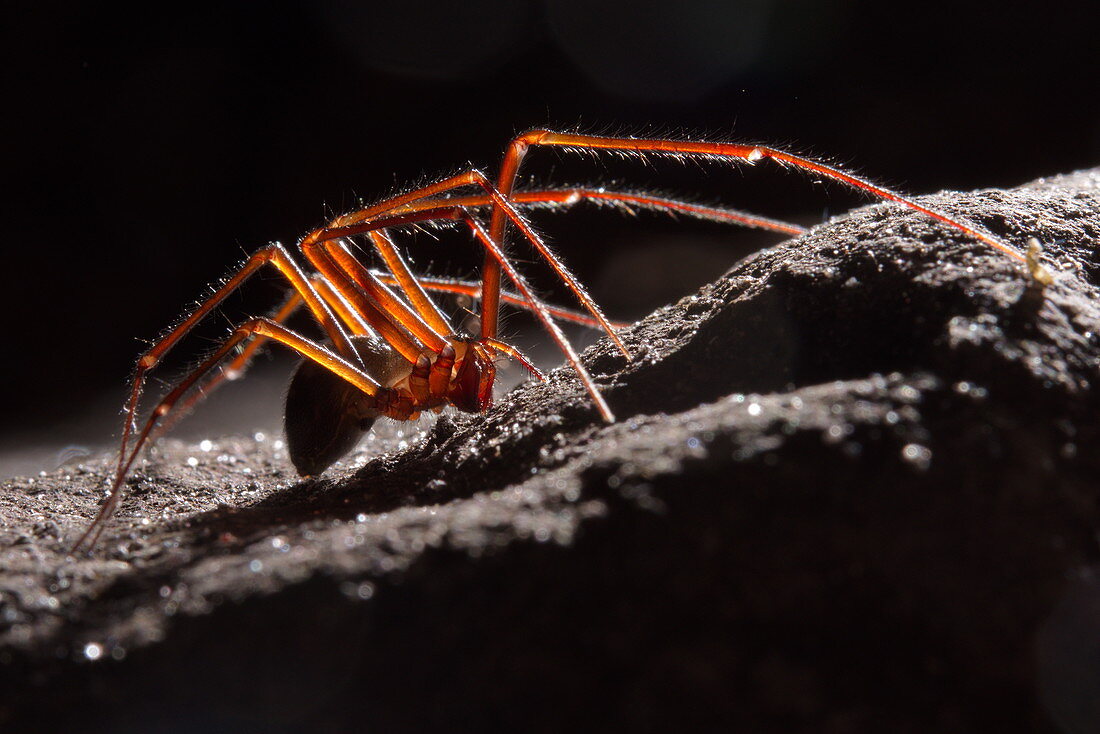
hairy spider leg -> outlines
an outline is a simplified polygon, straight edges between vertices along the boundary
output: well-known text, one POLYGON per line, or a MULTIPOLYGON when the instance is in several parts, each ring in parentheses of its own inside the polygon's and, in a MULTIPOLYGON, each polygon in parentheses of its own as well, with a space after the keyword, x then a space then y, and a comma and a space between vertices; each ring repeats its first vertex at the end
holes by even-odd
MULTIPOLYGON (((520 166, 530 147, 558 147, 568 150, 611 150, 627 154, 642 155, 652 153, 741 160, 750 163, 765 159, 793 166, 843 183, 853 188, 902 205, 948 225, 987 244, 1013 258, 1027 263, 1024 255, 979 225, 934 208, 925 206, 897 192, 831 166, 767 146, 665 139, 628 138, 562 133, 541 129, 536 129, 517 136, 506 149, 496 183, 497 190, 506 198, 511 198, 520 166)), ((482 275, 487 296, 483 301, 484 319, 495 320, 500 272, 487 255, 482 275)), ((490 235, 495 241, 503 242, 508 220, 499 207, 495 205, 490 223, 490 235)))
MULTIPOLYGON (((558 210, 569 208, 583 201, 638 207, 671 214, 680 214, 704 220, 797 235, 809 231, 805 227, 729 208, 710 206, 646 194, 585 187, 515 191, 512 198, 513 203, 520 206, 536 205, 558 210)), ((424 291, 448 293, 481 299, 481 282, 414 274, 384 230, 368 232, 391 272, 372 269, 371 274, 387 286, 399 286, 421 314, 438 331, 450 331, 446 318, 424 291)), ((249 342, 242 351, 211 380, 190 395, 174 416, 186 415, 194 405, 228 379, 237 379, 266 340, 261 336, 249 342)), ((312 285, 355 335, 374 332, 320 274, 309 278, 312 285)), ((485 193, 420 200, 403 205, 395 213, 408 213, 449 206, 476 208, 492 206, 494 201, 485 193)), ((595 319, 582 313, 546 303, 546 309, 554 319, 597 329, 601 326, 595 319)), ((496 350, 521 363, 538 379, 546 379, 515 347, 491 340, 490 344, 496 350)), ((281 324, 290 317, 304 301, 296 291, 270 318, 281 324)), ((503 303, 530 311, 534 308, 518 294, 502 290, 499 297, 503 303)), ((157 427, 153 440, 170 430, 174 423, 163 422, 157 427)), ((614 329, 626 328, 629 323, 610 321, 614 329)))
MULTIPOLYGON (((517 206, 539 206, 555 209, 569 208, 582 201, 590 201, 628 207, 634 206, 672 214, 681 214, 704 220, 768 230, 791 235, 800 235, 809 231, 805 227, 729 208, 709 206, 641 193, 586 187, 514 191, 511 200, 517 206)), ((476 208, 495 205, 493 198, 485 194, 426 198, 406 203, 388 212, 392 215, 410 213, 449 206, 476 208)), ((478 298, 482 289, 478 283, 420 275, 416 277, 418 284, 429 290, 442 290, 478 298)), ((594 327, 598 322, 566 309, 548 305, 547 308, 555 318, 594 327)), ((500 299, 511 305, 529 308, 516 294, 500 291, 500 299)), ((387 274, 375 272, 388 285, 397 283, 387 274)), ((615 328, 623 328, 625 324, 612 323, 615 328)), ((372 211, 381 207, 372 207, 372 211)))
POLYGON ((494 338, 488 337, 483 337, 482 341, 496 351, 518 362, 531 374, 542 383, 547 381, 546 376, 516 347, 494 338))
POLYGON ((396 283, 416 310, 432 329, 439 333, 452 333, 453 329, 436 303, 431 299, 398 250, 384 228, 367 232, 396 283))
POLYGON ((319 242, 318 230, 304 240, 301 249, 306 258, 365 321, 410 364, 415 364, 417 358, 427 350, 438 352, 446 342, 442 336, 429 328, 423 320, 378 280, 353 271, 353 263, 358 264, 340 243, 319 242))
MULTIPOLYGON (((170 419, 160 422, 148 440, 155 441, 169 431, 181 417, 185 415, 226 381, 237 379, 245 372, 256 354, 265 345, 266 337, 257 334, 237 355, 207 382, 193 390, 173 412, 170 419)), ((427 291, 466 296, 476 300, 481 298, 481 283, 476 281, 416 275, 417 283, 427 291)), ((374 333, 336 293, 320 275, 312 275, 310 280, 316 290, 348 324, 358 319, 360 326, 351 328, 352 334, 361 335, 374 333)), ((547 304, 546 309, 554 319, 596 329, 600 328, 599 322, 584 313, 547 304)), ((545 377, 516 347, 494 339, 487 342, 494 350, 518 362, 537 378, 545 382, 545 377)), ((297 292, 292 292, 282 305, 268 318, 278 323, 284 323, 301 307, 303 300, 297 292)), ((500 299, 503 303, 530 311, 534 308, 518 294, 502 290, 500 299)), ((399 285, 396 277, 390 272, 371 270, 372 274, 388 286, 399 285)), ((630 325, 624 322, 610 321, 615 328, 625 328, 630 325)))
MULTIPOLYGON (((603 419, 609 423, 614 421, 614 416, 586 369, 545 306, 533 292, 526 280, 517 271, 505 254, 477 219, 463 207, 442 207, 434 210, 426 210, 399 215, 376 217, 371 221, 324 230, 314 234, 315 242, 337 240, 362 234, 378 229, 406 225, 416 222, 449 219, 464 221, 489 253, 493 256, 531 307, 533 313, 557 344, 593 399, 603 419)), ((483 329, 480 341, 488 344, 496 337, 485 334, 483 329)), ((610 325, 602 318, 600 324, 605 330, 610 330, 610 325)), ((503 202, 505 206, 511 207, 507 202, 503 202)))
MULTIPOLYGON (((363 222, 399 209, 407 204, 433 197, 466 186, 481 187, 494 202, 494 214, 499 212, 518 229, 580 301, 583 306, 599 323, 626 358, 630 359, 630 353, 599 308, 569 270, 549 248, 519 212, 482 172, 476 169, 472 169, 437 182, 391 198, 367 208, 344 215, 336 220, 335 225, 342 226, 363 222)), ((499 266, 493 266, 497 276, 492 283, 487 283, 483 289, 496 310, 499 301, 498 291, 500 287, 499 266)), ((483 297, 483 314, 481 326, 481 335, 489 337, 496 337, 498 321, 495 315, 486 323, 483 297)), ((316 232, 306 238, 301 245, 305 248, 316 232)), ((492 259, 492 255, 487 254, 487 259, 492 259)))
MULTIPOLYGON (((188 414, 201 401, 207 397, 224 382, 239 379, 247 369, 255 355, 267 343, 267 336, 256 335, 247 342, 229 363, 221 366, 216 374, 204 384, 200 385, 172 412, 171 416, 159 423, 149 438, 149 442, 155 441, 168 432, 180 419, 188 414)), ((373 335, 373 331, 361 318, 331 287, 320 275, 315 274, 308 277, 314 289, 343 321, 354 336, 373 335)), ((303 305, 304 299, 298 291, 291 290, 289 296, 267 319, 283 325, 303 305)))
POLYGON ((267 318, 260 318, 247 321, 238 326, 219 348, 160 400, 151 413, 110 489, 107 500, 102 504, 94 520, 73 546, 74 553, 87 541, 90 549, 96 543, 106 522, 113 514, 121 498, 122 477, 126 476, 149 436, 161 419, 169 414, 183 395, 245 339, 254 336, 260 336, 275 340, 288 347, 301 356, 312 360, 343 378, 368 395, 378 395, 383 388, 357 366, 322 346, 267 318))
MULTIPOLYGON (((510 199, 514 205, 522 207, 530 206, 555 210, 567 209, 583 201, 611 204, 629 210, 634 207, 675 215, 680 214, 702 220, 766 230, 795 236, 804 234, 809 230, 802 226, 730 208, 710 206, 641 193, 618 191, 586 187, 569 187, 567 188, 514 191, 510 199)), ((402 206, 396 213, 431 208, 448 204, 470 208, 493 206, 492 198, 484 195, 468 195, 425 200, 402 206)))
MULTIPOLYGON (((790 234, 802 233, 806 229, 795 225, 724 208, 712 207, 642 194, 575 187, 571 188, 515 192, 515 201, 521 204, 538 204, 559 208, 568 207, 587 199, 629 204, 662 211, 675 212, 713 221, 732 223, 790 234)), ((449 333, 451 329, 444 316, 424 291, 452 293, 480 299, 482 288, 479 282, 415 275, 383 229, 368 232, 391 272, 371 270, 371 274, 385 285, 398 286, 416 306, 418 311, 437 331, 449 333)), ((175 420, 162 422, 150 439, 155 439, 169 431, 176 421, 227 380, 235 379, 243 373, 266 339, 257 335, 209 381, 191 394, 173 415, 175 420)), ((375 333, 358 314, 320 274, 309 277, 314 288, 355 335, 375 333)), ((486 207, 492 205, 492 200, 487 194, 422 200, 403 205, 399 212, 413 212, 448 206, 486 207)), ((600 324, 593 318, 579 312, 551 305, 545 305, 552 318, 600 329, 600 324)), ((517 361, 539 380, 546 379, 517 348, 495 340, 488 340, 489 345, 495 350, 517 361)), ((304 302, 295 290, 270 319, 283 324, 304 302)), ((533 311, 533 306, 517 294, 501 291, 501 301, 517 307, 533 311)), ((611 321, 613 328, 624 328, 629 324, 611 321)))
MULTIPOLYGON (((348 279, 335 274, 334 266, 344 270, 360 288, 381 302, 380 313, 397 317, 401 324, 415 333, 429 348, 441 333, 449 331, 446 319, 427 295, 383 230, 370 230, 368 234, 408 299, 415 306, 419 319, 380 287, 382 283, 368 273, 353 274, 356 266, 350 255, 333 247, 326 247, 327 259, 317 255, 316 231, 302 241, 302 249, 308 259, 328 276, 341 280, 346 287, 350 284, 348 279)), ((516 193, 516 199, 523 203, 568 206, 585 199, 632 205, 685 214, 706 219, 772 230, 788 234, 800 234, 807 231, 802 227, 729 209, 711 207, 641 194, 577 187, 563 189, 516 193)), ((391 199, 368 208, 339 217, 328 228, 333 229, 370 219, 384 212, 401 213, 429 210, 438 204, 483 206, 494 204, 493 193, 479 171, 470 172, 391 199), (482 196, 430 198, 436 194, 466 185, 480 185, 488 192, 482 196)), ((519 222, 535 246, 559 273, 584 304, 587 295, 533 232, 519 222)), ((410 340, 396 337, 395 347, 411 360, 415 346, 410 340)), ((608 323, 592 302, 586 303, 602 325, 608 323)), ((611 337, 626 351, 611 329, 606 329, 611 337)))
MULTIPOLYGON (((417 275, 417 281, 428 291, 466 296, 476 300, 481 299, 481 282, 433 276, 417 275)), ((553 318, 559 321, 568 322, 595 329, 601 329, 600 324, 593 318, 584 313, 550 304, 544 304, 547 310, 553 318)), ((502 290, 500 296, 503 303, 533 312, 532 306, 517 293, 502 290)), ((397 285, 397 281, 391 273, 376 270, 370 271, 387 285, 397 285)), ((609 321, 615 329, 628 328, 629 322, 609 321)))
POLYGON ((346 333, 325 302, 314 290, 306 276, 280 244, 270 244, 253 253, 239 269, 216 292, 201 303, 199 307, 137 359, 130 395, 125 410, 126 416, 120 443, 119 458, 116 470, 116 482, 121 482, 123 462, 132 433, 146 376, 181 339, 201 320, 230 294, 242 285, 250 276, 264 265, 270 265, 279 270, 301 296, 340 354, 359 363, 359 356, 352 346, 346 333))
MULTIPOLYGON (((569 208, 581 201, 606 202, 686 215, 691 217, 796 235, 808 231, 804 227, 733 209, 709 206, 645 194, 586 187, 516 191, 512 201, 519 205, 539 205, 557 209, 569 208)), ((481 283, 413 274, 383 229, 368 233, 391 272, 371 271, 384 285, 399 286, 421 314, 435 330, 442 333, 451 331, 445 317, 423 290, 452 293, 480 299, 482 291, 481 283)), ((195 404, 226 380, 237 379, 266 340, 259 337, 254 339, 213 379, 190 396, 184 405, 174 415, 186 415, 195 404)), ((319 275, 310 276, 310 283, 354 335, 373 333, 358 313, 319 275)), ((482 194, 413 201, 402 205, 395 213, 413 212, 446 206, 485 207, 493 204, 492 197, 482 194)), ((599 321, 578 312, 548 304, 546 308, 553 318, 599 329, 599 321)), ((304 301, 295 290, 283 305, 270 318, 282 324, 304 301)), ((518 294, 502 291, 500 297, 504 303, 529 310, 533 307, 518 294)), ((160 424, 153 439, 169 431, 174 422, 160 424)), ((612 328, 625 328, 628 324, 611 321, 612 328)), ((509 356, 523 363, 523 359, 508 351, 509 356)), ((334 226, 346 220, 346 216, 334 220, 334 226)))
MULTIPOLYGON (((313 243, 313 247, 322 247, 358 288, 357 296, 373 299, 380 295, 389 300, 376 303, 386 315, 396 318, 419 338, 423 339, 425 348, 439 355, 450 343, 423 320, 423 316, 437 316, 445 334, 450 335, 454 331, 424 291, 415 280, 387 236, 376 238, 388 225, 389 219, 384 217, 370 222, 329 230, 313 243), (346 248, 344 240, 349 234, 339 235, 344 230, 352 230, 354 234, 367 234, 378 245, 391 248, 392 253, 405 268, 406 274, 413 280, 410 286, 422 296, 429 313, 422 313, 419 309, 419 303, 414 302, 415 312, 390 292, 381 279, 359 262, 346 248), (434 337, 441 340, 439 347, 430 339, 434 337)), ((514 358, 541 380, 543 376, 517 348, 490 337, 480 337, 479 341, 501 353, 514 358)), ((421 222, 440 218, 440 211, 423 210, 421 222)), ((409 361, 415 364, 425 357, 422 351, 409 361)), ((405 288, 399 275, 393 274, 400 287, 405 288)), ((468 223, 473 218, 468 215, 461 218, 468 223)), ((537 309, 536 303, 526 303, 533 310, 537 309)))

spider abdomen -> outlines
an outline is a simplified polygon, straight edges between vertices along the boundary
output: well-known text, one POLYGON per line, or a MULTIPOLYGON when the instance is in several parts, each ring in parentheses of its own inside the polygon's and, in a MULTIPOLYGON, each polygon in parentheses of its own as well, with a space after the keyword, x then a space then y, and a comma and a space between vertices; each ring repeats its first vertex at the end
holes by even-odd
MULTIPOLYGON (((375 406, 375 398, 364 393, 347 381, 313 361, 306 358, 297 368, 288 386, 285 405, 284 424, 289 456, 300 476, 314 476, 322 473, 331 465, 354 449, 364 434, 382 414, 375 406)), ((402 378, 410 369, 409 363, 383 341, 370 337, 352 337, 352 342, 364 363, 365 372, 385 386, 402 378)))

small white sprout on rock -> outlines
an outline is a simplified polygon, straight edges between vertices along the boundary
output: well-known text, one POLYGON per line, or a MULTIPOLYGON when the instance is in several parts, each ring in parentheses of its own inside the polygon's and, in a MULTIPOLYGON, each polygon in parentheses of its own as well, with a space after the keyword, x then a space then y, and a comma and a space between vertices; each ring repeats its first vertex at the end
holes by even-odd
POLYGON ((1031 237, 1027 242, 1026 262, 1032 279, 1042 287, 1048 286, 1052 284, 1054 280, 1053 274, 1047 267, 1042 264, 1041 259, 1043 249, 1038 239, 1031 237))

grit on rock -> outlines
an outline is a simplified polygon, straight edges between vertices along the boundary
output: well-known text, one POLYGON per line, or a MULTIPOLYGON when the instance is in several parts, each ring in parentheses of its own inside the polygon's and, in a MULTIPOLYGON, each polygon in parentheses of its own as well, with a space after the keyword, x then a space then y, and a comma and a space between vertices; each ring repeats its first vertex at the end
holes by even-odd
POLYGON ((1044 242, 1057 281, 1038 290, 1019 263, 896 205, 873 205, 738 263, 725 277, 625 330, 631 363, 602 341, 583 356, 619 419, 603 425, 572 372, 558 368, 546 384, 525 383, 483 416, 450 414, 404 435, 384 431, 321 481, 298 481, 275 437, 226 439, 199 447, 166 441, 129 480, 123 506, 92 557, 68 558, 65 551, 94 514, 112 464, 107 457, 42 477, 7 480, 0 495, 0 726, 6 731, 342 731, 670 729, 772 732, 1100 732, 1100 470, 1096 456, 1100 342, 1100 171, 1036 181, 1019 189, 939 194, 923 201, 977 221, 1019 246, 1031 235, 1044 242))

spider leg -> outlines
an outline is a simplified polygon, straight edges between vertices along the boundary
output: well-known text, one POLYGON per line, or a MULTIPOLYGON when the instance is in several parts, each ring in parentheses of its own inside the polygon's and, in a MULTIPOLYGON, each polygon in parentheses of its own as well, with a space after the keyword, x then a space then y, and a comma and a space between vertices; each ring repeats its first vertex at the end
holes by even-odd
POLYGON ((393 278, 406 297, 423 319, 439 334, 450 334, 452 329, 444 315, 428 295, 418 278, 414 275, 406 262, 384 229, 367 232, 369 237, 386 264, 393 278))
MULTIPOLYGON (((614 416, 576 353, 554 320, 549 310, 534 293, 530 286, 512 264, 500 246, 494 241, 480 222, 463 207, 442 207, 432 210, 424 210, 407 214, 378 217, 366 222, 323 230, 311 235, 316 243, 337 240, 384 228, 411 224, 416 222, 448 219, 465 221, 475 236, 492 256, 520 292, 534 314, 557 344, 591 396, 604 420, 610 423, 614 421, 614 416)), ((490 344, 495 340, 493 335, 484 333, 483 329, 480 341, 490 344)))
MULTIPOLYGON (((652 153, 739 160, 751 163, 767 159, 821 175, 886 200, 896 202, 950 226, 983 242, 1013 258, 1026 263, 1025 256, 981 226, 967 220, 921 204, 897 192, 837 168, 770 147, 727 143, 716 143, 663 139, 621 138, 562 133, 537 129, 515 137, 507 148, 498 174, 497 189, 504 197, 511 199, 520 166, 526 153, 531 147, 542 146, 560 147, 566 150, 613 150, 621 153, 641 155, 652 153)), ((491 257, 487 256, 482 275, 486 285, 487 296, 482 305, 488 318, 495 319, 497 304, 495 293, 500 275, 491 257)), ((489 232, 495 241, 502 241, 510 218, 498 204, 493 211, 489 232)))
MULTIPOLYGON (((534 205, 554 209, 569 208, 582 201, 610 204, 624 208, 636 207, 672 214, 680 214, 703 220, 767 230, 795 236, 806 233, 809 229, 799 225, 724 207, 716 207, 641 193, 618 191, 587 187, 570 187, 558 189, 515 191, 511 198, 513 204, 524 206, 534 205)), ((421 200, 405 204, 391 213, 398 214, 418 212, 451 205, 470 208, 492 206, 495 201, 488 195, 470 195, 421 200)), ((428 290, 443 290, 479 298, 483 289, 480 285, 456 280, 420 276, 419 283, 428 290)), ((575 312, 548 304, 547 308, 555 318, 595 328, 600 326, 600 322, 575 312)), ((523 308, 528 308, 527 304, 515 294, 499 291, 500 301, 523 308)), ((624 328, 627 324, 611 322, 614 328, 624 328)), ((389 276, 378 273, 385 283, 389 276)), ((483 314, 494 310, 483 307, 483 314)))
MULTIPOLYGON (((245 346, 227 365, 223 365, 205 384, 200 385, 179 405, 175 411, 158 425, 150 435, 149 440, 155 442, 175 425, 179 419, 190 413, 197 403, 206 398, 224 382, 238 379, 247 369, 256 353, 266 343, 266 337, 258 336, 245 346)), ((269 318, 276 323, 282 324, 302 306, 303 299, 295 290, 269 318)), ((318 283, 314 282, 315 289, 318 283)))
MULTIPOLYGON (((427 291, 456 294, 480 300, 481 296, 481 282, 419 275, 416 280, 427 291)), ((600 325, 596 320, 584 313, 552 305, 546 304, 547 311, 557 320, 570 322, 591 328, 600 329, 600 325)), ((518 294, 502 290, 500 296, 502 302, 531 311, 531 305, 518 294)), ((372 271, 385 285, 397 285, 396 279, 391 273, 380 271, 372 271)), ((611 321, 612 326, 617 329, 626 328, 630 323, 611 321)))
MULTIPOLYGON (((554 210, 569 208, 583 201, 617 206, 629 210, 634 207, 672 214, 679 214, 702 220, 766 230, 795 236, 806 233, 808 229, 799 225, 761 216, 735 209, 710 206, 637 192, 619 191, 587 187, 569 187, 567 188, 514 191, 510 199, 517 206, 546 208, 554 210)), ((424 200, 403 206, 397 213, 432 208, 449 204, 471 208, 493 206, 492 198, 484 195, 470 195, 424 200)))
MULTIPOLYGON (((238 379, 247 369, 251 361, 268 339, 258 334, 244 346, 238 354, 209 380, 192 391, 167 420, 161 422, 149 437, 149 441, 155 441, 166 433, 201 401, 207 398, 226 381, 238 379)), ((355 335, 373 334, 372 330, 320 275, 314 275, 309 278, 312 285, 355 335)), ((461 295, 480 300, 481 288, 480 282, 416 275, 415 283, 427 291, 461 295)), ((599 323, 586 314, 546 303, 546 310, 554 319, 592 328, 600 328, 599 323)), ((489 340, 489 345, 495 350, 518 362, 541 382, 546 378, 518 348, 495 340, 489 340)), ((304 301, 297 292, 292 292, 287 299, 269 318, 278 323, 285 323, 301 306, 304 301)), ((501 302, 530 311, 533 307, 517 293, 502 291, 501 302)), ((389 272, 371 270, 372 274, 386 285, 400 286, 396 276, 389 272)), ((438 380, 437 373, 441 375, 451 367, 440 357, 433 366, 433 379, 438 380)), ((629 323, 612 321, 612 325, 618 329, 628 327, 629 323)), ((442 395, 444 391, 441 387, 430 392, 433 398, 442 395)), ((445 375, 449 382, 449 371, 445 375)))
POLYGON ((376 333, 363 318, 329 282, 322 276, 318 274, 310 275, 310 281, 321 296, 348 327, 354 336, 372 336, 376 333))
POLYGON ((521 350, 514 346, 493 338, 487 338, 483 341, 490 346, 493 350, 510 358, 520 363, 530 373, 541 382, 546 382, 546 377, 521 350))
MULTIPOLYGON (((158 402, 147 419, 128 457, 124 457, 105 501, 91 524, 73 546, 73 553, 87 541, 90 547, 94 546, 106 522, 113 514, 121 498, 122 481, 159 421, 169 415, 182 397, 207 373, 243 341, 253 336, 274 339, 304 357, 312 360, 346 380, 367 395, 376 396, 384 389, 371 377, 343 357, 267 318, 251 319, 237 327, 221 346, 158 402)), ((128 422, 134 418, 130 414, 128 422)))
MULTIPOLYGON (((188 395, 169 417, 158 425, 150 436, 149 441, 155 441, 166 433, 183 417, 190 413, 197 403, 205 399, 224 382, 239 379, 248 368, 257 352, 264 346, 268 339, 262 335, 255 335, 228 364, 223 365, 205 384, 200 385, 188 395)), ((356 336, 369 335, 375 333, 359 316, 331 287, 320 275, 312 275, 308 279, 316 291, 356 336)), ((283 325, 305 302, 299 291, 292 291, 284 302, 268 319, 283 325)))
POLYGON ((172 348, 221 302, 264 265, 271 265, 280 271, 307 305, 315 318, 321 325, 339 353, 346 358, 359 362, 359 355, 352 346, 344 329, 336 319, 326 302, 320 297, 302 271, 281 245, 271 244, 253 253, 239 269, 212 295, 199 305, 199 307, 137 359, 130 395, 125 408, 126 418, 120 443, 119 460, 115 471, 121 476, 128 445, 147 373, 155 367, 172 348))
POLYGON ((322 229, 315 231, 302 240, 301 247, 303 254, 323 275, 336 292, 345 299, 357 313, 409 362, 415 365, 419 356, 428 351, 438 353, 446 343, 444 336, 433 328, 418 311, 407 305, 350 253, 338 235, 331 237, 323 236, 330 230, 322 229))
MULTIPOLYGON (((582 286, 514 206, 480 170, 472 169, 443 180, 394 197, 367 208, 337 218, 326 230, 319 230, 306 237, 302 244, 303 251, 314 250, 316 242, 323 236, 331 240, 339 235, 332 235, 346 227, 375 219, 382 215, 389 215, 407 205, 423 199, 435 197, 461 187, 479 186, 494 203, 494 215, 499 212, 519 230, 596 320, 628 360, 631 355, 602 312, 582 286)), ((495 311, 499 304, 500 268, 494 265, 495 278, 484 281, 483 289, 481 335, 495 338, 498 322, 495 311), (491 303, 493 312, 490 316, 486 306, 491 303)), ((486 255, 487 259, 492 260, 494 256, 486 255)))
POLYGON ((451 379, 451 373, 456 357, 455 347, 448 343, 441 351, 434 364, 432 364, 429 376, 429 394, 432 400, 439 402, 441 407, 445 401, 446 395, 451 379))

